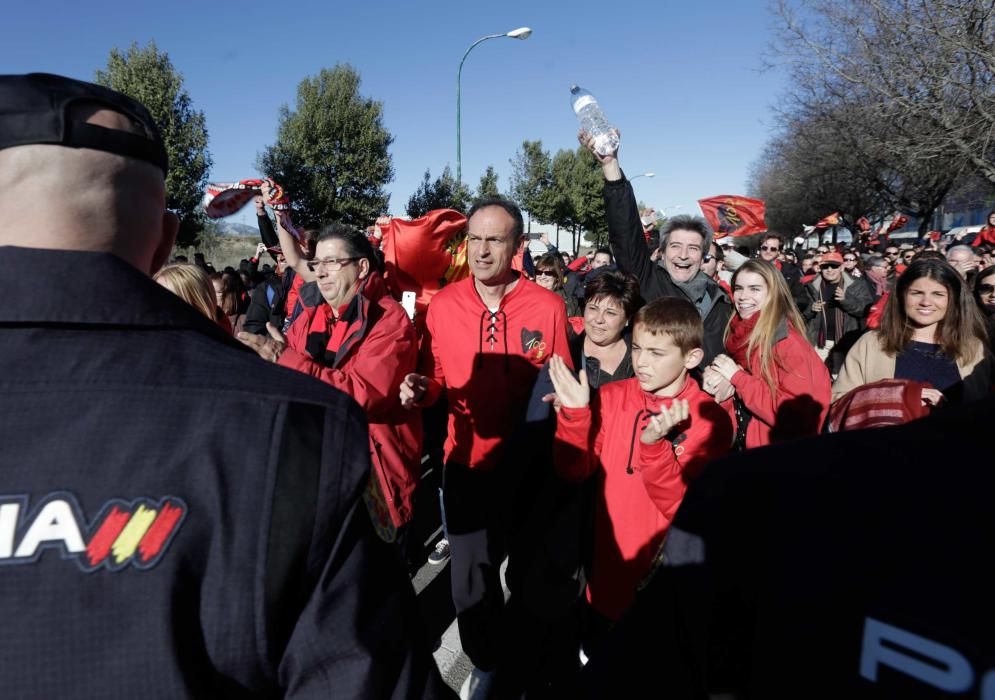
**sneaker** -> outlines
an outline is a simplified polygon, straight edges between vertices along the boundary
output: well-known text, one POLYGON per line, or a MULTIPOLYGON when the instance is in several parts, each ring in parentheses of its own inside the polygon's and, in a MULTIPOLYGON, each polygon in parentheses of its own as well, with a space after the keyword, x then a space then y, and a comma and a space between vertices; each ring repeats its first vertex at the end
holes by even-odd
POLYGON ((450 549, 448 540, 442 537, 436 545, 432 553, 429 555, 427 560, 430 565, 438 565, 442 564, 448 560, 450 556, 450 549))
POLYGON ((459 696, 461 700, 486 700, 490 692, 493 678, 492 672, 483 671, 474 667, 471 672, 462 685, 459 696))

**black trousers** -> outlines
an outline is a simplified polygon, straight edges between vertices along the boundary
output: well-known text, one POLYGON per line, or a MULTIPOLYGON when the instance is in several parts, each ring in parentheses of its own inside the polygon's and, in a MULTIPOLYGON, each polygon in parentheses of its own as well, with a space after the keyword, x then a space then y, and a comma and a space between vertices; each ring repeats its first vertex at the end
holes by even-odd
POLYGON ((508 479, 499 472, 482 472, 449 462, 445 467, 443 478, 443 501, 450 552, 450 567, 453 597, 462 648, 477 668, 486 671, 494 670, 498 666, 505 637, 504 622, 504 596, 498 569, 507 554, 507 527, 509 502, 514 500, 508 488, 508 479))

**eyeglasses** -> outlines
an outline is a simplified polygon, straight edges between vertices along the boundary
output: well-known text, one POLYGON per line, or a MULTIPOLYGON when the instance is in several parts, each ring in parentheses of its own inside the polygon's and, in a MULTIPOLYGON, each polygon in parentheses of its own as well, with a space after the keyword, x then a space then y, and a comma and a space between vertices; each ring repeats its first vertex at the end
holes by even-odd
POLYGON ((349 257, 345 258, 331 258, 308 261, 306 264, 309 270, 316 273, 319 269, 324 268, 330 271, 336 271, 340 270, 347 264, 362 259, 357 257, 349 257))
POLYGON ((762 246, 764 245, 760 246, 760 250, 766 252, 779 252, 780 248, 776 246, 762 246))
POLYGON ((989 295, 995 293, 995 285, 989 284, 982 284, 978 286, 978 293, 985 295, 989 295))
POLYGON ((556 275, 555 271, 551 270, 537 270, 535 274, 536 277, 544 276, 555 277, 556 275))
POLYGON ((835 269, 840 267, 840 263, 824 263, 819 266, 820 270, 835 269))

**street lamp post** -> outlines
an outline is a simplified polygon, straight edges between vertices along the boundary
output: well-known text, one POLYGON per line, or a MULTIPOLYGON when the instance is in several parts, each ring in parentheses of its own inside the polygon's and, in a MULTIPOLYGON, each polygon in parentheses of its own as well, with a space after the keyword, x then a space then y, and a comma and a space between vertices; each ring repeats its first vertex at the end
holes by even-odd
POLYGON ((506 37, 522 40, 526 39, 531 35, 532 31, 529 27, 521 27, 508 32, 489 35, 480 38, 470 45, 464 54, 460 62, 457 75, 457 166, 456 178, 457 184, 461 184, 461 73, 464 61, 472 49, 484 41, 491 39, 506 37))

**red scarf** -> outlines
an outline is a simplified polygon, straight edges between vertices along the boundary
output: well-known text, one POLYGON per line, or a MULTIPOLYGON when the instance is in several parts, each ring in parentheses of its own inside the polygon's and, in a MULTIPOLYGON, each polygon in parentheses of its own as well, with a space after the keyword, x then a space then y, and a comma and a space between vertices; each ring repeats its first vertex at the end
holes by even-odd
POLYGON ((747 355, 747 348, 750 336, 759 320, 760 312, 758 311, 748 319, 743 319, 735 312, 731 320, 729 334, 726 340, 726 349, 729 355, 742 367, 749 371, 750 364, 747 355))

